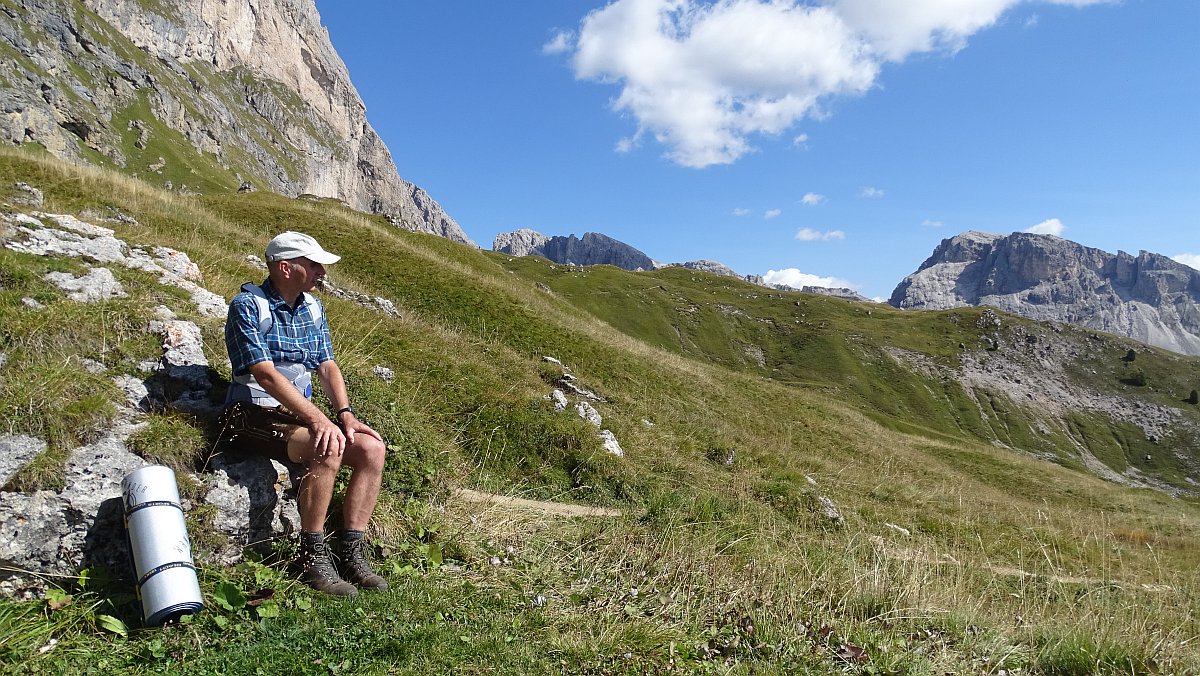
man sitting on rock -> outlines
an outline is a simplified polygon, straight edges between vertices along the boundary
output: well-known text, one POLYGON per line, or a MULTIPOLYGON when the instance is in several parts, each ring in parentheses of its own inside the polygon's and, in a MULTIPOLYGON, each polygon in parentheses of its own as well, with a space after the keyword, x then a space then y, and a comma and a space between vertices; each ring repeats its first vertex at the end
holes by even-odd
POLYGON ((261 285, 245 284, 230 304, 224 335, 234 374, 226 401, 222 435, 233 447, 304 465, 307 470, 297 494, 302 533, 297 563, 302 581, 317 590, 335 596, 355 596, 357 585, 365 589, 386 590, 387 582, 373 571, 367 559, 364 534, 380 493, 386 446, 377 432, 354 417, 341 371, 333 358, 330 334, 321 302, 309 293, 326 274, 326 268, 341 258, 323 249, 313 237, 297 232, 285 232, 272 239, 265 250, 269 276, 261 285), (342 509, 344 529, 339 533, 342 579, 326 546, 324 528, 338 470, 344 464, 353 468, 342 509), (310 401, 314 371, 335 412, 329 417, 310 401))

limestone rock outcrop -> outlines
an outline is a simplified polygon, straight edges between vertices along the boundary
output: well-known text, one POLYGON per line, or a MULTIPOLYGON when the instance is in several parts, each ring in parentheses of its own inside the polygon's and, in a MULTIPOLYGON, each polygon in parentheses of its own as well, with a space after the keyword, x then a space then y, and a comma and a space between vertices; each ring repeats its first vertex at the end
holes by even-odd
POLYGON ((543 247, 551 238, 531 229, 521 229, 508 233, 501 233, 496 236, 493 243, 493 251, 505 253, 516 256, 543 255, 543 247))
POLYGON ((124 172, 178 191, 269 189, 290 196, 311 195, 339 200, 358 210, 385 215, 398 227, 431 233, 473 245, 461 228, 424 190, 400 178, 390 152, 367 121, 365 107, 332 44, 312 0, 160 0, 154 3, 119 0, 16 0, 0 4, 0 48, 7 54, 0 64, 0 140, 17 145, 39 145, 55 156, 77 162, 110 162, 124 172))
POLYGON ((943 241, 917 271, 903 280, 893 293, 888 303, 898 308, 933 309, 988 305, 1030 319, 1062 322, 1130 337, 1147 344, 1189 355, 1200 355, 1200 272, 1162 255, 1142 251, 1136 256, 1121 251, 1115 255, 1051 235, 1016 233, 1006 236, 969 231, 943 241))
POLYGON ((717 261, 703 259, 699 260, 679 263, 672 263, 661 266, 666 268, 673 267, 680 267, 686 269, 707 272, 714 274, 742 279, 743 277, 731 268, 717 261))

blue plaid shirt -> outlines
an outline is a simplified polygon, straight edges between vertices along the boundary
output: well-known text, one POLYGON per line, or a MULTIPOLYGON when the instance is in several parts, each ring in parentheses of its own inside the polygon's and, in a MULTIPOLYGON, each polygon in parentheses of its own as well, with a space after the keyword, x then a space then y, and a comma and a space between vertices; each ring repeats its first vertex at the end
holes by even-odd
MULTIPOLYGON (((276 291, 268 278, 261 286, 267 297, 272 316, 272 325, 264 335, 259 331, 258 310, 252 294, 243 292, 234 297, 229 308, 225 330, 225 341, 235 376, 247 374, 251 365, 267 361, 275 363, 288 362, 303 363, 310 370, 316 369, 322 362, 334 359, 330 334, 322 305, 320 327, 315 323, 303 295, 296 308, 289 307, 276 291)), ((313 304, 321 302, 313 297, 313 304)))

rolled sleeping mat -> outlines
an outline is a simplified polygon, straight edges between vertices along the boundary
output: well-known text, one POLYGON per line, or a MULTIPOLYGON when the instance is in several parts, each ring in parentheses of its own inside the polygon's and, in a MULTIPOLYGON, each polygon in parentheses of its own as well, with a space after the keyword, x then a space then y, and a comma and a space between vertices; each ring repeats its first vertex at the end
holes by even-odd
POLYGON ((122 481, 125 522, 137 580, 137 592, 142 604, 144 622, 148 626, 159 626, 188 614, 199 612, 204 607, 174 473, 170 468, 158 465, 144 467, 129 474, 122 481))

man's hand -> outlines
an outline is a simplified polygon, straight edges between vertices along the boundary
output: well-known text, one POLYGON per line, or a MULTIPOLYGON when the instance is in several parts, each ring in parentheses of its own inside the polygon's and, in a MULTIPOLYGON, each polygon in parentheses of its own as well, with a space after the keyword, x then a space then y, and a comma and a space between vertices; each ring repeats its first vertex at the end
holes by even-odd
POLYGON ((382 437, 377 432, 367 425, 358 420, 352 412, 345 412, 340 417, 340 421, 345 434, 347 444, 353 444, 355 435, 362 433, 382 441, 382 437))
POLYGON ((317 457, 324 458, 336 458, 342 456, 347 443, 347 437, 337 425, 326 417, 322 415, 319 420, 309 425, 309 429, 312 435, 314 447, 317 457))

